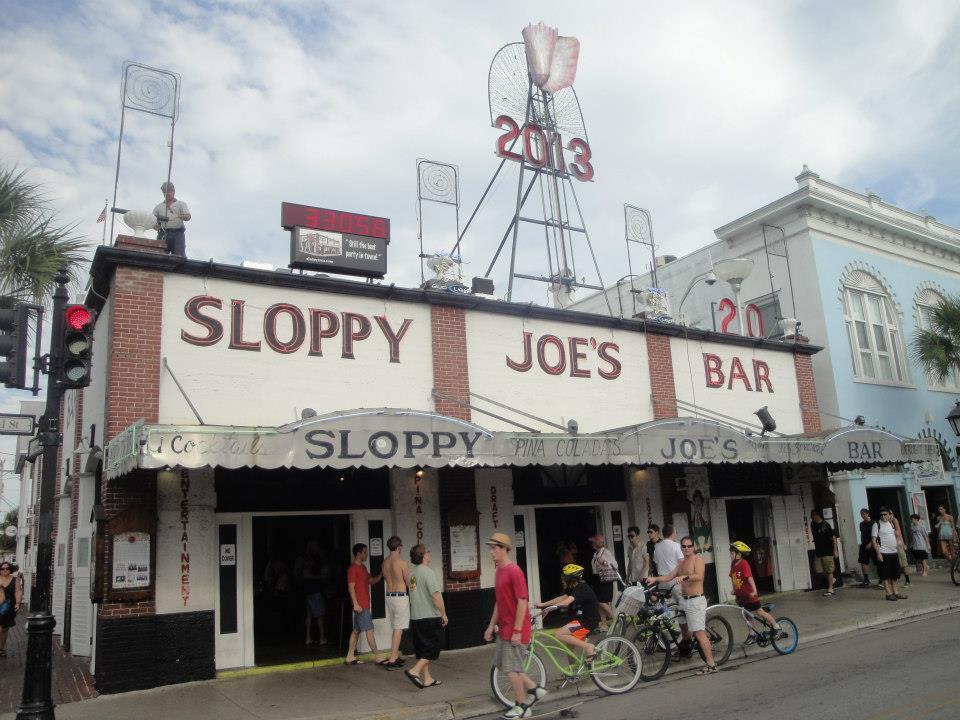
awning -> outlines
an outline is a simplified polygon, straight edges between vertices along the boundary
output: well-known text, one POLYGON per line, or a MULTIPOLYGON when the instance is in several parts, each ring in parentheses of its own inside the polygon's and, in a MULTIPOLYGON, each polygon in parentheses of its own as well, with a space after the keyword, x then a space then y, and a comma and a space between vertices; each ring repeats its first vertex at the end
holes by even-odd
POLYGON ((472 423, 424 411, 385 408, 352 410, 314 417, 279 427, 261 427, 154 425, 137 422, 108 443, 106 469, 110 479, 138 469, 221 467, 229 469, 250 468, 455 467, 549 465, 643 465, 777 462, 872 465, 933 460, 939 458, 937 444, 931 439, 912 440, 873 428, 849 427, 822 437, 759 437, 734 426, 699 418, 673 418, 592 434, 546 433, 522 433, 491 431, 472 423))

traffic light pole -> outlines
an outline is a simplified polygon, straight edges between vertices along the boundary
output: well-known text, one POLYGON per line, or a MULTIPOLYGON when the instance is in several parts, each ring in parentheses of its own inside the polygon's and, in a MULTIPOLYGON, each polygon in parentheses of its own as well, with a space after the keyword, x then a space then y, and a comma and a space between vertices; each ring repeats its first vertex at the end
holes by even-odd
POLYGON ((21 703, 17 710, 16 720, 54 720, 55 716, 51 693, 52 671, 52 638, 55 622, 51 609, 52 542, 54 497, 58 467, 58 451, 61 444, 60 407, 63 390, 59 381, 59 371, 62 361, 59 338, 63 335, 63 316, 68 296, 66 286, 69 280, 65 267, 60 269, 57 276, 52 308, 50 354, 48 368, 46 407, 40 426, 39 435, 43 447, 36 554, 37 562, 34 585, 31 597, 31 612, 26 625, 28 640, 25 672, 21 703))

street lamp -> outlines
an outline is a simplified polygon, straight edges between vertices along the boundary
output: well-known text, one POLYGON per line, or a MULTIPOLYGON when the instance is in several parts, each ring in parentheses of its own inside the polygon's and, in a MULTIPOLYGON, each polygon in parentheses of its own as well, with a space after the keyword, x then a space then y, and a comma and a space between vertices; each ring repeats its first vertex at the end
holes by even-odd
POLYGON ((709 286, 711 286, 717 282, 718 278, 713 269, 712 269, 694 277, 688 286, 677 307, 676 313, 678 318, 683 318, 681 311, 683 304, 696 284, 701 281, 705 282, 709 286))
POLYGON ((946 418, 956 436, 960 437, 960 401, 959 399, 946 418))
POLYGON ((745 335, 745 326, 740 298, 741 283, 752 273, 753 260, 749 258, 732 258, 715 262, 713 268, 716 277, 727 282, 734 293, 737 313, 739 324, 740 336, 745 335))

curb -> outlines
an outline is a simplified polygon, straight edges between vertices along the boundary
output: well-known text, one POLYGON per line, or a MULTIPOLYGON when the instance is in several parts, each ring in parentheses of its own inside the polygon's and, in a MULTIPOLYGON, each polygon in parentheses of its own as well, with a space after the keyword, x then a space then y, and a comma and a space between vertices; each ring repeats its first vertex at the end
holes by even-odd
MULTIPOLYGON (((413 718, 424 718, 430 720, 464 720, 501 712, 503 708, 488 695, 466 697, 452 702, 405 708, 394 711, 364 715, 325 717, 324 720, 407 720, 413 718)), ((803 643, 811 643, 848 633, 936 613, 960 608, 960 596, 956 599, 935 606, 909 607, 889 613, 867 616, 851 623, 803 636, 803 643)), ((586 699, 600 694, 592 691, 582 692, 575 686, 550 692, 550 701, 578 696, 586 699)), ((740 644, 734 648, 731 659, 747 659, 770 650, 765 649, 753 654, 748 653, 740 644)), ((692 669, 671 663, 671 666, 661 680, 680 673, 688 672, 692 669)))

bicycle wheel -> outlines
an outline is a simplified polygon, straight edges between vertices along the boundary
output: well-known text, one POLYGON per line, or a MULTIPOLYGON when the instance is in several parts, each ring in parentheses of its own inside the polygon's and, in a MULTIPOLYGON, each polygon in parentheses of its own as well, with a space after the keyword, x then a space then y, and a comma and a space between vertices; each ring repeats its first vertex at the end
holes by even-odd
POLYGON ((772 646, 779 654, 784 655, 792 653, 797 647, 799 639, 799 634, 795 623, 790 619, 786 617, 780 617, 776 619, 781 628, 781 632, 777 634, 771 642, 772 646))
MULTIPOLYGON (((705 628, 709 641, 711 642, 714 664, 718 666, 726 663, 732 653, 733 643, 733 632, 730 624, 723 616, 715 615, 707 619, 705 628)), ((703 651, 697 641, 696 646, 701 658, 706 662, 703 651)))
POLYGON ((625 615, 619 614, 617 618, 611 623, 607 631, 604 633, 606 637, 613 636, 624 636, 626 633, 626 629, 627 619, 625 615))
POLYGON ((621 694, 630 690, 640 681, 642 670, 642 661, 640 653, 634 644, 624 637, 607 637, 596 644, 596 657, 592 663, 591 678, 600 689, 610 694, 621 694))
POLYGON ((633 637, 633 642, 640 651, 642 660, 641 680, 650 681, 663 677, 671 662, 672 644, 669 633, 657 625, 642 625, 633 637))
POLYGON ((951 563, 951 579, 954 585, 960 586, 960 555, 951 563))
MULTIPOLYGON (((515 704, 515 700, 512 685, 506 673, 500 672, 497 667, 493 666, 490 673, 490 681, 493 694, 500 703, 506 707, 511 707, 515 704)), ((546 671, 542 661, 535 653, 531 652, 530 659, 526 671, 527 676, 541 687, 546 686, 546 671)))

